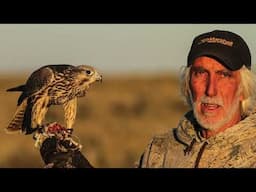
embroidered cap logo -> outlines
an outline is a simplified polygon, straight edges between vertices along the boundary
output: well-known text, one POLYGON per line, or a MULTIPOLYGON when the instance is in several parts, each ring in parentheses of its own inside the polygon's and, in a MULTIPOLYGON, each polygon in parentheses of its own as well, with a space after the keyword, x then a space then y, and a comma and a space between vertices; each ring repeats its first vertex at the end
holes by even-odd
POLYGON ((198 45, 202 44, 203 43, 217 43, 232 47, 233 45, 233 41, 229 41, 225 39, 213 37, 208 37, 210 38, 205 38, 200 40, 198 43, 198 45))

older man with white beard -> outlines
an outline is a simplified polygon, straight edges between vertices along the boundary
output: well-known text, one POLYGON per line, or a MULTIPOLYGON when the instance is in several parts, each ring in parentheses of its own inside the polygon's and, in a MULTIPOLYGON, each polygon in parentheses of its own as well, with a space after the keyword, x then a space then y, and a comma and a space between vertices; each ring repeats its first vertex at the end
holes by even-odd
POLYGON ((191 109, 181 120, 177 128, 172 129, 167 133, 154 137, 146 148, 136 167, 147 168, 240 168, 256 167, 256 113, 254 113, 255 106, 256 84, 254 75, 251 71, 251 55, 248 46, 242 37, 232 32, 226 31, 217 30, 201 34, 194 39, 190 51, 188 55, 187 66, 183 68, 181 76, 181 92, 191 109))

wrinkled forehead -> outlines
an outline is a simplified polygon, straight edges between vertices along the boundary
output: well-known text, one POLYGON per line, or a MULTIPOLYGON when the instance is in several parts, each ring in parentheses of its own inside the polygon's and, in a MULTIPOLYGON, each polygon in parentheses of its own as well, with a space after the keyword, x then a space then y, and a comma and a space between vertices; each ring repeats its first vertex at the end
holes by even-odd
POLYGON ((230 79, 236 80, 238 83, 241 79, 241 74, 242 70, 241 69, 235 70, 231 70, 224 65, 220 62, 210 57, 202 56, 203 57, 198 57, 194 62, 191 67, 190 74, 190 76, 195 72, 199 71, 203 72, 212 73, 217 73, 225 76, 226 77, 232 76, 232 78, 230 79))

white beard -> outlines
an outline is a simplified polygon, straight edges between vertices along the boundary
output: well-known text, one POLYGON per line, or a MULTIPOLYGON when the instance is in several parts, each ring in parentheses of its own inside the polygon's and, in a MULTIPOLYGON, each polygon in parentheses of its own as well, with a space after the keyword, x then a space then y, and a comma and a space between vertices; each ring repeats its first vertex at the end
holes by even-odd
MULTIPOLYGON (((197 120, 198 123, 204 128, 212 131, 216 131, 230 121, 238 110, 240 110, 240 93, 241 93, 240 89, 239 89, 236 94, 235 98, 229 109, 230 110, 226 110, 225 113, 222 118, 218 121, 216 122, 215 120, 214 122, 209 119, 207 119, 207 114, 203 115, 199 113, 196 109, 196 106, 200 105, 204 97, 204 99, 215 100, 215 99, 210 98, 205 95, 200 98, 197 102, 192 102, 193 111, 194 115, 197 120)), ((219 97, 217 100, 219 100, 221 104, 222 102, 223 104, 222 100, 220 101, 219 97)), ((190 93, 191 102, 192 101, 192 97, 190 93)), ((208 116, 211 118, 212 114, 208 116)))

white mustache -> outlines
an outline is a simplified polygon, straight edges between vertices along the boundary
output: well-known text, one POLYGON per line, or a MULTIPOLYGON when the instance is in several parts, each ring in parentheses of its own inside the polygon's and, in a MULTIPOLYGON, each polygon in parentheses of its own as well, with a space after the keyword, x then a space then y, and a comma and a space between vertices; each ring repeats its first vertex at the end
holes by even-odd
POLYGON ((214 97, 216 98, 208 97, 205 95, 201 97, 199 101, 202 103, 214 104, 215 105, 223 106, 223 100, 220 98, 214 97))

